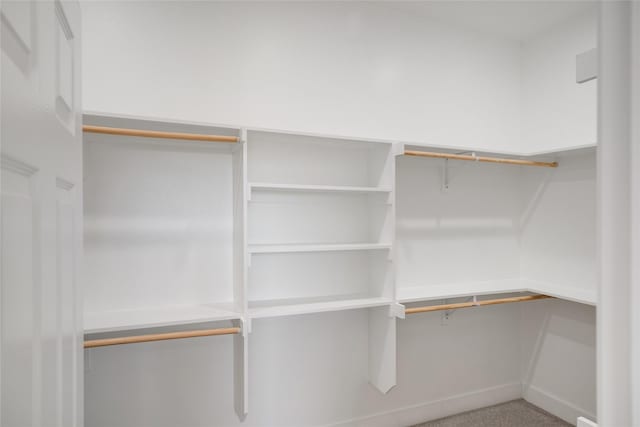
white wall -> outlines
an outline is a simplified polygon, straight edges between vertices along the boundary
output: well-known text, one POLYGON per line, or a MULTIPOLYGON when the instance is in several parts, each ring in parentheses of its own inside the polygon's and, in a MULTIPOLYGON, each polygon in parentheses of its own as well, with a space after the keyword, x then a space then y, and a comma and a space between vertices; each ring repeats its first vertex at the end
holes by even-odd
POLYGON ((470 32, 376 3, 304 2, 260 3, 242 2, 88 2, 83 5, 84 110, 346 135, 426 142, 431 144, 479 147, 495 150, 517 150, 520 128, 520 44, 470 32))
POLYGON ((171 427, 218 426, 311 426, 332 424, 352 419, 397 411, 380 418, 360 420, 360 426, 404 426, 466 410, 516 398, 520 392, 519 306, 503 305, 480 310, 460 310, 453 315, 446 326, 441 325, 439 312, 412 316, 398 323, 398 384, 385 397, 367 383, 367 316, 365 310, 330 313, 254 321, 251 337, 250 368, 250 413, 242 425, 233 412, 232 341, 228 336, 150 343, 90 350, 85 374, 87 426, 171 427))
POLYGON ((558 156, 560 167, 554 169, 548 168, 531 168, 523 169, 522 184, 519 195, 523 203, 519 220, 520 236, 520 272, 523 279, 543 284, 542 289, 565 289, 577 297, 582 296, 587 300, 596 301, 597 288, 596 225, 596 154, 594 149, 585 149, 558 156))
POLYGON ((597 16, 595 7, 580 15, 549 30, 537 37, 523 44, 522 81, 523 94, 522 103, 523 122, 521 144, 526 151, 538 152, 565 147, 583 146, 597 143, 597 79, 581 84, 576 84, 576 55, 597 47, 597 16))
MULTIPOLYGON (((553 147, 589 143, 580 124, 588 114, 572 115, 573 138, 548 136, 535 106, 546 102, 556 105, 591 101, 564 88, 576 84, 567 80, 542 94, 524 92, 524 82, 536 79, 537 65, 524 72, 530 54, 555 48, 555 43, 533 41, 524 45, 470 32, 376 4, 244 3, 90 2, 83 4, 84 105, 87 110, 368 137, 421 141, 436 145, 453 145, 497 151, 537 151, 553 147)), ((567 321, 557 312, 560 332, 547 334, 539 358, 532 357, 546 311, 521 312, 517 304, 456 312, 445 326, 438 313, 413 316, 398 323, 398 385, 384 397, 367 384, 366 312, 359 311, 255 321, 251 338, 250 413, 244 425, 321 425, 405 408, 403 415, 390 415, 382 425, 404 425, 518 397, 522 375, 535 386, 548 391, 555 386, 553 372, 567 366, 575 348, 585 355, 569 372, 587 372, 584 390, 575 396, 561 386, 556 393, 573 404, 592 412, 588 334, 589 317, 578 308, 579 321, 567 321), (551 363, 555 351, 565 352, 556 366, 551 363), (584 335, 561 334, 571 327, 584 335)), ((231 426, 240 424, 233 411, 232 344, 228 336, 203 339, 155 343, 91 350, 86 375, 87 426, 231 426)), ((562 54, 562 75, 569 75, 569 61, 562 54)), ((567 47, 572 62, 577 52, 567 47)), ((549 69, 540 63, 541 75, 549 69)), ((361 425, 376 425, 371 419, 361 425)))
POLYGON ((525 399, 574 424, 578 416, 584 416, 592 420, 596 420, 596 355, 595 351, 596 339, 595 325, 596 312, 594 307, 561 300, 548 300, 521 305, 522 312, 521 327, 523 395, 525 399))

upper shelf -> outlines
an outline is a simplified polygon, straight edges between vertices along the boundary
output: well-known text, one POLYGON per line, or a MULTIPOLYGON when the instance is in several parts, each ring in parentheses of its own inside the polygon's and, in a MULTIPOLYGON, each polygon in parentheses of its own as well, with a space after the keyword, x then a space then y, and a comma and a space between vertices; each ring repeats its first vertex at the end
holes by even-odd
POLYGON ((317 185, 304 185, 286 184, 264 183, 251 183, 249 185, 252 191, 280 191, 303 192, 341 193, 369 194, 372 193, 388 193, 392 191, 391 188, 381 187, 369 187, 347 186, 317 185))
POLYGON ((200 305, 167 307, 147 308, 101 312, 88 312, 84 314, 84 333, 96 333, 122 331, 145 328, 169 326, 218 321, 239 319, 240 315, 229 307, 220 305, 205 305, 200 305))
POLYGON ((218 142, 223 144, 209 144, 219 149, 233 151, 236 142, 240 141, 241 132, 239 128, 227 127, 192 122, 129 117, 95 113, 96 114, 87 113, 83 114, 83 127, 86 139, 90 141, 104 140, 113 136, 154 140, 177 141, 183 143, 213 143, 218 142))
POLYGON ((439 285, 419 286, 397 286, 397 299, 399 303, 405 303, 482 295, 522 292, 530 292, 543 294, 575 302, 591 305, 596 305, 597 297, 596 292, 564 285, 550 284, 524 279, 512 279, 467 283, 455 283, 439 285))
POLYGON ((363 136, 336 135, 278 129, 261 128, 252 126, 241 126, 196 122, 160 117, 149 117, 126 115, 107 112, 87 111, 83 114, 84 124, 100 126, 127 127, 135 127, 136 122, 150 127, 142 127, 154 130, 165 131, 203 133, 213 133, 220 135, 241 136, 241 128, 251 132, 291 135, 307 138, 323 138, 337 142, 372 144, 404 144, 409 150, 439 150, 455 152, 468 152, 475 151, 482 153, 500 156, 508 156, 521 157, 527 159, 538 156, 544 156, 570 152, 578 150, 593 149, 597 148, 597 143, 590 143, 568 147, 538 151, 502 151, 498 152, 483 150, 483 147, 475 147, 471 145, 443 145, 433 141, 425 142, 388 140, 363 136))
POLYGON ((392 246, 391 244, 374 243, 345 243, 343 244, 253 244, 249 245, 249 252, 253 254, 278 253, 309 252, 349 251, 376 250, 390 250, 392 246))

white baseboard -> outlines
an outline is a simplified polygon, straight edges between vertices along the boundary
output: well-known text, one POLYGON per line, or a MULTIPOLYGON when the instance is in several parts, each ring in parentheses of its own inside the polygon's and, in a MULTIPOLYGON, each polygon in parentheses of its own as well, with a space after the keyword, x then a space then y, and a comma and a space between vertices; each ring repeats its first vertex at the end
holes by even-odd
POLYGON ((538 407, 556 416, 573 425, 576 425, 578 417, 584 417, 592 420, 596 419, 595 414, 585 410, 554 395, 537 387, 529 385, 524 385, 522 395, 525 400, 538 407))
POLYGON ((520 383, 512 383, 479 390, 449 397, 442 399, 401 408, 331 424, 325 427, 404 427, 460 413, 521 398, 522 394, 522 388, 520 383))
POLYGON ((598 427, 596 423, 583 417, 579 417, 577 423, 577 427, 598 427))

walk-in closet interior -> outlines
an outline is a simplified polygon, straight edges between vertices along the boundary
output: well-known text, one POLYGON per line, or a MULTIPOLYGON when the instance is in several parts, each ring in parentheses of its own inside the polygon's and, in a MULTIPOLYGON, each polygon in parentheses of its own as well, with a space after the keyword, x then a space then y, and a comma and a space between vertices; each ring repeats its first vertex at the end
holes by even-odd
POLYGON ((84 299, 84 419, 90 427, 303 426, 407 426, 520 398, 574 425, 580 416, 596 421, 596 330, 597 4, 586 1, 318 2, 107 2, 82 2, 82 102, 84 134, 84 254, 82 280, 84 299))

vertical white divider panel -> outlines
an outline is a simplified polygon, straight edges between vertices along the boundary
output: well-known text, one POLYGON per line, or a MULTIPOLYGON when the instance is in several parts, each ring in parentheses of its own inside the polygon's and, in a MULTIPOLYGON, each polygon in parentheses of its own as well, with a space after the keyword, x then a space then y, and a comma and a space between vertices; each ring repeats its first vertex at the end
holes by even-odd
POLYGON ((241 327, 241 334, 234 335, 234 393, 235 409, 240 420, 244 420, 248 412, 248 335, 250 331, 250 321, 247 317, 248 307, 247 289, 248 271, 248 257, 252 256, 248 253, 247 230, 247 212, 248 192, 247 169, 247 133, 244 128, 241 132, 241 139, 233 154, 233 195, 234 204, 233 208, 234 234, 234 257, 233 261, 234 269, 234 302, 235 308, 240 314, 242 320, 234 321, 234 325, 241 327))
POLYGON ((248 413, 248 393, 249 395, 248 382, 249 378, 248 373, 248 355, 249 343, 250 321, 246 319, 233 321, 234 326, 241 327, 241 333, 234 335, 234 403, 236 413, 242 422, 248 413))
POLYGON ((247 268, 249 255, 247 251, 247 200, 248 196, 246 148, 246 132, 243 129, 241 139, 233 153, 233 222, 234 226, 233 235, 234 242, 233 259, 234 301, 235 309, 243 316, 247 311, 247 268))
POLYGON ((382 393, 387 393, 392 387, 396 385, 396 318, 387 305, 381 307, 369 308, 369 332, 368 348, 369 354, 369 382, 382 393))
POLYGON ((391 191, 388 197, 389 209, 387 213, 386 224, 383 228, 385 233, 390 233, 389 240, 392 246, 388 258, 386 271, 378 273, 375 269, 373 274, 387 274, 388 276, 383 282, 382 296, 394 299, 393 305, 373 308, 368 309, 368 350, 369 358, 368 362, 369 382, 382 393, 387 393, 396 383, 397 362, 396 357, 397 350, 396 343, 396 318, 399 314, 395 300, 395 226, 395 172, 396 156, 404 151, 403 144, 395 143, 388 152, 382 180, 390 184, 391 191))

